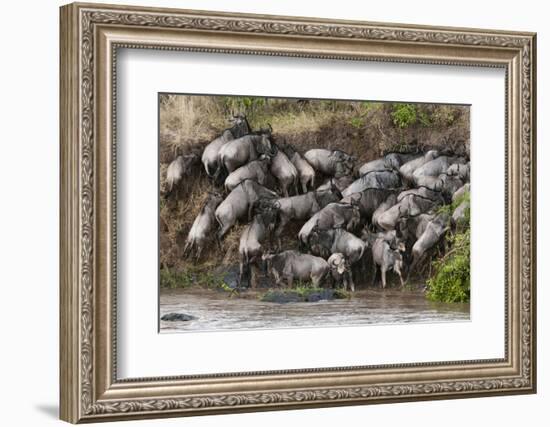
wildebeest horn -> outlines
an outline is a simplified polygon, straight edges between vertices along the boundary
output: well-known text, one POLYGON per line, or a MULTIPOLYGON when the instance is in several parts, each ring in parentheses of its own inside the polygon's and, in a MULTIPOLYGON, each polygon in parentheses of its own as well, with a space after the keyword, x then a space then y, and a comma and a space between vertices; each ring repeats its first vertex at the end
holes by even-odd
POLYGON ((267 124, 270 132, 274 131, 273 130, 273 129, 270 123, 267 124))

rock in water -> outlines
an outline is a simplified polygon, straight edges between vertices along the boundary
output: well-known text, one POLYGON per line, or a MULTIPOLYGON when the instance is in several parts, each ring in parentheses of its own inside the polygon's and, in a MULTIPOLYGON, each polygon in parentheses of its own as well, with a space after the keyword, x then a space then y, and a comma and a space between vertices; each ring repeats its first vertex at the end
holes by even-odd
POLYGON ((167 313, 161 317, 161 320, 166 321, 189 321, 194 320, 197 318, 194 316, 182 313, 167 313))

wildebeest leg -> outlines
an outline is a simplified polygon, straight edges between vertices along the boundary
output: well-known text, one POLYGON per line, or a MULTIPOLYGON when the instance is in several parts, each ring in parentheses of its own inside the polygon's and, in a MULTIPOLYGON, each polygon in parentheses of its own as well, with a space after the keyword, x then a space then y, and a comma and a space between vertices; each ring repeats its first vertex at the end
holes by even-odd
POLYGON ((258 269, 255 263, 250 265, 250 284, 251 288, 256 289, 257 285, 258 277, 258 269))
POLYGON ((412 258, 413 258, 407 274, 406 283, 408 283, 410 276, 411 273, 418 264, 419 266, 421 262, 425 257, 425 253, 413 252, 412 258))
POLYGON ((281 277, 278 272, 274 269, 273 268, 272 273, 273 277, 275 281, 275 283, 278 287, 282 287, 282 282, 281 277))
POLYGON ((311 278, 312 282, 312 286, 315 287, 320 287, 320 283, 322 278, 322 276, 312 276, 311 278))
POLYGON ((191 240, 187 240, 183 250, 182 255, 184 258, 187 257, 188 253, 192 246, 191 240))
POLYGON ((288 223, 289 222, 289 218, 285 215, 280 215, 279 225, 278 226, 275 232, 275 235, 277 239, 277 246, 278 244, 277 250, 280 251, 281 249, 281 236, 283 232, 284 228, 288 223))
POLYGON ((382 265, 381 268, 382 286, 384 290, 386 287, 386 273, 387 269, 385 265, 382 265))
POLYGON ((252 219, 253 210, 254 206, 254 203, 249 203, 248 210, 248 221, 249 223, 252 219))
POLYGON ((281 183, 281 190, 283 193, 284 197, 289 197, 288 188, 288 183, 281 183))
POLYGON ((402 288, 404 287, 404 283, 401 270, 400 267, 398 267, 394 266, 394 271, 398 274, 400 279, 401 287, 402 288))
POLYGON ((286 283, 288 288, 292 289, 293 285, 293 275, 288 275, 284 278, 286 279, 286 283))
POLYGON ((302 180, 301 181, 303 194, 307 193, 307 178, 302 180))
POLYGON ((197 246, 196 257, 196 261, 198 262, 200 258, 202 252, 203 246, 203 244, 199 243, 197 246))
POLYGON ((238 287, 241 288, 243 285, 243 281, 244 281, 248 280, 244 277, 247 276, 248 267, 245 264, 244 260, 242 260, 241 259, 239 268, 240 267, 238 283, 238 287))
POLYGON ((439 249, 440 255, 444 256, 446 252, 446 245, 445 243, 447 239, 444 238, 444 235, 439 241, 439 249))
POLYGON ((375 285, 378 267, 376 263, 373 259, 373 268, 372 281, 371 286, 373 286, 374 288, 375 285))
POLYGON ((348 281, 349 283, 349 287, 352 292, 355 292, 355 287, 353 279, 352 272, 351 271, 346 273, 345 274, 345 287, 346 291, 348 287, 348 281))

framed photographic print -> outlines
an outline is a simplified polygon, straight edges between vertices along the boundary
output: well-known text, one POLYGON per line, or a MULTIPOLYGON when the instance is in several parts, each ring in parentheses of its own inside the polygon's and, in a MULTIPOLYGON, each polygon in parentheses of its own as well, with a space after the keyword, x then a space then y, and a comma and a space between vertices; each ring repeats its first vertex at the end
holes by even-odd
POLYGON ((528 393, 536 391, 536 255, 535 34, 528 33, 88 4, 73 4, 61 7, 61 346, 60 351, 61 419, 81 422, 528 393))

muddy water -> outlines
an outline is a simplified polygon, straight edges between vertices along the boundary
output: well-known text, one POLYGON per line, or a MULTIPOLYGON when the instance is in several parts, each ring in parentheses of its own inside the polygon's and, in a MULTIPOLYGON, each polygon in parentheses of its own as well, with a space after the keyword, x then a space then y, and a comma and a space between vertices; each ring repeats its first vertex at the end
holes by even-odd
POLYGON ((227 293, 205 290, 168 290, 162 289, 160 297, 160 316, 173 312, 189 314, 197 318, 190 321, 161 321, 160 328, 162 332, 272 328, 347 326, 356 325, 425 322, 448 322, 469 320, 469 304, 452 304, 434 303, 427 300, 421 291, 378 290, 378 289, 356 292, 351 299, 280 304, 260 301, 258 295, 250 293, 240 297, 229 297, 227 293))

